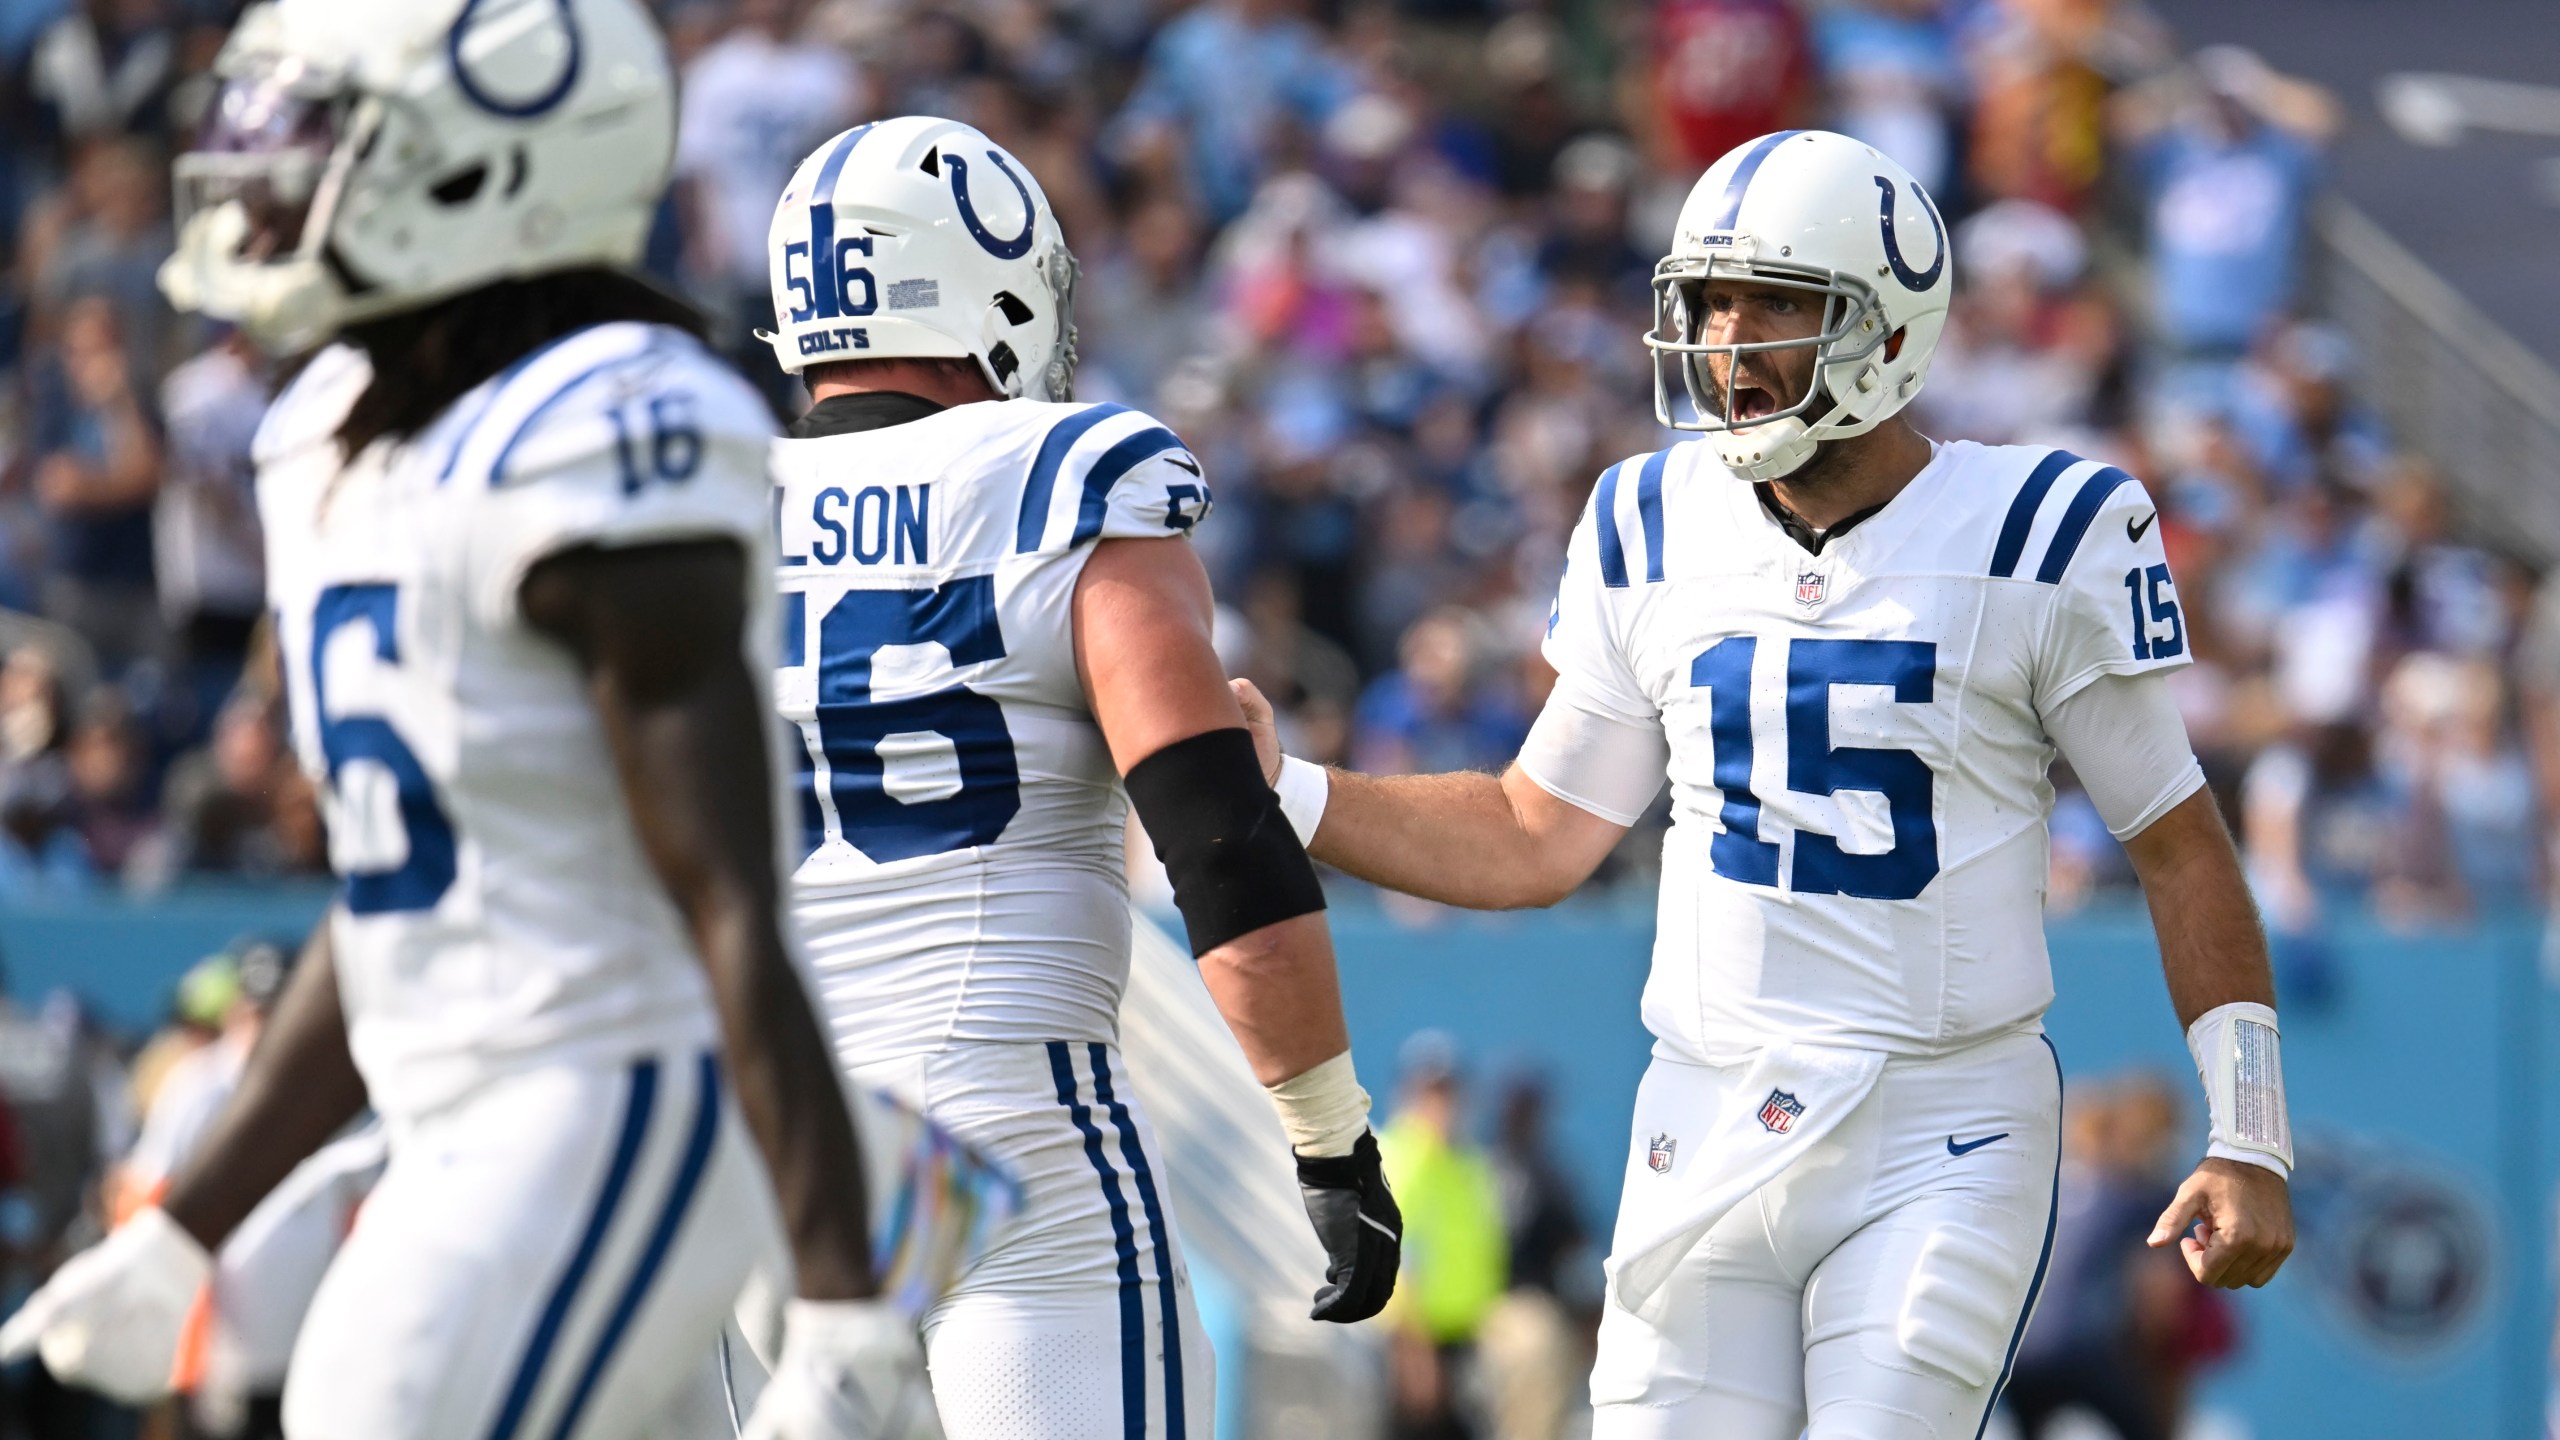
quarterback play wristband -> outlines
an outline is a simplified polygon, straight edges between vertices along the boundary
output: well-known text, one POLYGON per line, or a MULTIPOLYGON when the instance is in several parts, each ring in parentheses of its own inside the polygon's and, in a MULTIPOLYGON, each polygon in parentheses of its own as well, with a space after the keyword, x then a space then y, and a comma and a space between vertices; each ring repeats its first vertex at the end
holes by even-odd
POLYGON ((2208 1156, 2259 1165, 2289 1178, 2294 1157, 2282 1077, 2277 1015, 2270 1007, 2248 1001, 2219 1006, 2197 1019, 2186 1034, 2205 1091, 2211 1123, 2208 1156))
POLYGON ((1371 1098, 1358 1084, 1351 1054, 1347 1051, 1279 1084, 1266 1087, 1295 1154, 1307 1158, 1333 1158, 1350 1154, 1361 1135, 1367 1132, 1371 1098))
POLYGON ((1273 788, 1278 797, 1283 814, 1303 845, 1311 845, 1329 798, 1329 774, 1323 766, 1284 755, 1273 788))

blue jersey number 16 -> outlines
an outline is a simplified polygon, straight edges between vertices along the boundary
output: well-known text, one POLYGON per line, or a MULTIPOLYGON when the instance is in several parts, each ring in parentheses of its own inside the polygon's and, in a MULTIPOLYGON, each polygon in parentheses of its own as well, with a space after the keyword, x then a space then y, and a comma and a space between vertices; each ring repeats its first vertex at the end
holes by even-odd
MULTIPOLYGON (((1791 891, 1900 901, 1918 896, 1940 871, 1933 811, 1934 779, 1925 761, 1909 750, 1832 745, 1829 703, 1834 686, 1885 686, 1897 703, 1928 704, 1933 698, 1936 650, 1933 642, 1854 639, 1797 639, 1788 644, 1785 707, 1786 784, 1792 793, 1826 796, 1845 791, 1872 791, 1888 801, 1894 845, 1879 855, 1846 853, 1833 836, 1801 830, 1796 835, 1791 891)), ((1722 793, 1722 830, 1710 843, 1710 865, 1718 875, 1744 884, 1779 885, 1779 845, 1760 838, 1762 802, 1750 788, 1755 746, 1751 722, 1751 679, 1758 638, 1734 635, 1696 656, 1691 668, 1692 687, 1708 689, 1713 782, 1722 793)))
MULTIPOLYGON (((1000 659, 1006 652, 997 616, 993 576, 961 578, 927 590, 849 590, 820 618, 817 651, 816 730, 829 771, 822 786, 808 754, 801 756, 799 783, 807 854, 824 844, 830 828, 873 862, 887 863, 993 843, 1021 808, 1015 747, 1000 703, 959 684, 923 695, 883 701, 873 696, 873 662, 885 647, 938 643, 955 668, 1000 659), (939 749, 947 744, 956 763, 956 786, 933 787, 943 793, 893 794, 885 751, 939 749)), ((799 654, 793 623, 786 630, 785 660, 798 660, 799 654)), ((788 606, 805 605, 805 595, 786 594, 788 606)))

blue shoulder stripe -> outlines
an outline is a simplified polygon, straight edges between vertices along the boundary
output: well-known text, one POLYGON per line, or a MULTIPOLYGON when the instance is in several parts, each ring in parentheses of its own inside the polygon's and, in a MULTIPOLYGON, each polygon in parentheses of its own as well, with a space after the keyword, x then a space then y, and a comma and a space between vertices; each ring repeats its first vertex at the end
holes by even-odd
POLYGON ((2038 582, 2049 584, 2058 583, 2095 517, 2116 489, 2131 482, 2131 477, 2119 468, 2107 467, 2098 470, 2082 483, 2066 510, 2036 575, 2038 582))
POLYGON ((1746 153, 1729 179, 1722 196, 1722 207, 1717 224, 1718 229, 1730 231, 1735 225, 1748 188, 1767 156, 1785 141, 1803 133, 1795 129, 1772 134, 1763 138, 1746 153))
POLYGON ((1662 484, 1668 453, 1667 449, 1648 456, 1640 471, 1637 498, 1640 519, 1648 550, 1648 583, 1663 581, 1665 572, 1665 537, 1662 503, 1662 484))
POLYGON ((1022 497, 1017 526, 1017 554, 1037 551, 1043 539, 1057 475, 1068 451, 1085 434, 1109 417, 1128 412, 1125 406, 1103 402, 1058 420, 1045 436, 1035 458, 1022 497))
POLYGON ((507 465, 515 451, 541 419, 560 403, 599 375, 622 366, 655 357, 661 353, 663 348, 658 337, 653 336, 640 350, 610 357, 591 365, 577 373, 528 411, 491 462, 488 469, 488 482, 493 488, 505 482, 507 465))
POLYGON ((439 486, 452 477, 468 442, 482 420, 487 416, 511 381, 531 365, 552 351, 589 332, 580 328, 548 340, 510 363, 490 381, 484 398, 471 417, 459 427, 437 479, 439 486))
POLYGON ((1610 588, 1627 588, 1629 580, 1616 514, 1616 489, 1623 461, 1608 468, 1599 479, 1594 500, 1594 517, 1600 565, 1604 586, 1610 588))
POLYGON ((1183 448, 1183 444, 1171 431, 1159 426, 1142 430, 1112 445, 1085 474, 1077 521, 1072 534, 1071 545, 1080 545, 1100 535, 1104 523, 1111 489, 1129 471, 1143 461, 1165 451, 1183 448))
POLYGON ((2035 468, 2014 499, 1998 537, 1989 573, 1996 578, 2013 577, 2040 507, 2055 481, 2063 471, 2080 462, 2082 458, 2057 448, 2050 452, 2035 468))

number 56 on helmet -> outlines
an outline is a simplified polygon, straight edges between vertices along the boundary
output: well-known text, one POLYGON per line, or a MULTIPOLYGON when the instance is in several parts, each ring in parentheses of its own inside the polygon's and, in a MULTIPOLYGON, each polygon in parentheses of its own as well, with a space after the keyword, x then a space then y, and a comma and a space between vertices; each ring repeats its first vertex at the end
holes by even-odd
POLYGON ((942 118, 910 116, 855 127, 825 142, 799 166, 775 211, 767 246, 776 325, 764 334, 784 371, 796 374, 815 364, 869 359, 945 358, 973 360, 1001 396, 1053 401, 1068 400, 1076 357, 1072 304, 1077 268, 1051 207, 1026 166, 970 126, 942 118))

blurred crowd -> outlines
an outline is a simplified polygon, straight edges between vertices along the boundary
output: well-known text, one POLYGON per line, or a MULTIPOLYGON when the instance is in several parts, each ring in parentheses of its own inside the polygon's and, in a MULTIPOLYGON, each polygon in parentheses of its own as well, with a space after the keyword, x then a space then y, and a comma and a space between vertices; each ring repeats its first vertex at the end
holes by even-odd
MULTIPOLYGON (((796 397, 751 332, 766 311, 766 222, 795 160, 849 122, 910 111, 967 119, 1031 162, 1082 260, 1083 394, 1155 409, 1213 466, 1220 514, 1196 536, 1224 599, 1221 648, 1279 704, 1295 752, 1379 771, 1502 764, 1550 683, 1536 647, 1568 532, 1601 468, 1672 439, 1654 424, 1644 363, 1649 271, 1687 186, 1727 147, 1781 126, 1829 125, 1877 144, 1921 177, 1953 222, 1959 292, 1919 414, 1933 436, 2062 445, 2130 468, 2160 496, 2192 667, 2178 681, 2194 738, 2233 816, 2298 987, 2324 984, 2323 915, 2352 896, 2417 925, 2528 901, 2543 885, 2539 814, 2559 788, 2560 594, 2535 624, 2530 571, 2453 530, 2437 477, 2352 398, 2353 347, 2306 310, 2307 228, 2336 103, 2236 49, 2186 55, 2130 0, 974 0, 660 0, 683 81, 678 171, 650 256, 786 409, 796 397)), ((170 313, 151 280, 171 241, 165 165, 202 110, 231 0, 7 0, 0 9, 0 892, 316 873, 324 852, 309 794, 285 759, 275 687, 256 662, 261 568, 247 454, 271 367, 236 338, 170 313)), ((2055 904, 2131 880, 2120 852, 2067 780, 2056 824, 2055 904)), ((1644 885, 1655 849, 1641 829, 1600 882, 1644 885)))

